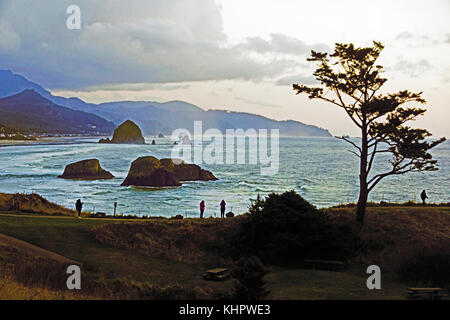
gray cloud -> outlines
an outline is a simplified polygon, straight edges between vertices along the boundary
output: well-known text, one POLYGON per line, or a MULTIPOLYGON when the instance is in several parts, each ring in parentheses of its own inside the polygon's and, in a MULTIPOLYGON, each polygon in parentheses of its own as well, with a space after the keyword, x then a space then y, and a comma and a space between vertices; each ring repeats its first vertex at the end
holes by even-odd
POLYGON ((297 75, 292 75, 283 77, 277 80, 277 85, 286 86, 286 85, 291 86, 294 84, 299 84, 310 85, 317 84, 319 83, 314 76, 310 75, 299 74, 297 75))
POLYGON ((214 0, 131 0, 127 1, 105 0, 100 1, 88 0, 43 0, 39 1, 27 0, 18 1, 4 0, 0 2, 0 68, 10 69, 52 89, 69 89, 76 90, 127 83, 156 83, 235 79, 258 80, 275 77, 284 74, 294 66, 299 66, 299 62, 287 57, 273 57, 260 61, 250 57, 251 52, 273 52, 299 55, 309 53, 310 47, 301 40, 278 34, 272 35, 270 41, 251 37, 245 45, 228 46, 223 28, 221 8, 214 0), (80 5, 82 17, 82 29, 78 31, 66 29, 66 8, 72 4, 80 5))
POLYGON ((309 55, 311 49, 314 49, 316 51, 329 51, 330 49, 327 45, 323 44, 319 44, 309 45, 302 40, 277 33, 275 33, 270 35, 270 39, 266 40, 260 37, 253 37, 247 38, 247 43, 242 46, 246 49, 260 53, 282 53, 296 55, 309 55))
POLYGON ((435 39, 431 37, 425 35, 419 34, 414 34, 410 32, 404 31, 396 36, 395 39, 396 40, 407 46, 412 47, 434 46, 439 44, 443 41, 435 39))
POLYGON ((110 85, 94 86, 89 89, 89 91, 103 90, 108 91, 137 91, 156 90, 169 91, 183 89, 190 89, 191 85, 184 83, 124 83, 122 84, 114 84, 110 85))
POLYGON ((408 32, 404 31, 406 32, 403 32, 397 35, 395 39, 397 40, 404 39, 409 39, 413 37, 412 33, 408 32))
POLYGON ((401 59, 394 65, 393 70, 409 75, 409 76, 414 78, 422 75, 426 72, 432 69, 432 65, 425 59, 422 59, 416 62, 401 59))
POLYGON ((249 104, 261 106, 272 108, 280 108, 280 106, 278 105, 266 102, 253 100, 242 97, 235 97, 236 99, 246 103, 249 104))

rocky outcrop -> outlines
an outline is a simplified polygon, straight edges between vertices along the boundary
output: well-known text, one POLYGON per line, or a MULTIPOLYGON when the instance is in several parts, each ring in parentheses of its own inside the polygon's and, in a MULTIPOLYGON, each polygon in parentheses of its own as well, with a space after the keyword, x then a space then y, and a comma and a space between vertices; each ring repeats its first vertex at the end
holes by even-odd
POLYGON ((127 120, 118 127, 114 132, 112 140, 109 140, 109 138, 100 140, 99 143, 106 143, 129 144, 145 144, 145 140, 143 136, 140 128, 131 120, 127 120))
POLYGON ((180 160, 165 159, 159 160, 152 156, 148 156, 139 158, 132 163, 128 175, 122 184, 122 186, 136 186, 159 187, 181 186, 180 181, 192 181, 203 180, 201 181, 217 180, 217 178, 209 171, 201 169, 199 166, 192 164, 187 164, 180 160))
POLYGON ((175 186, 181 186, 181 183, 176 180, 171 173, 164 168, 161 163, 157 158, 150 156, 145 157, 141 157, 136 160, 132 163, 128 174, 125 180, 123 181, 122 186, 131 186, 129 185, 138 186, 158 187, 175 186))
POLYGON ((169 172, 173 173, 174 177, 179 181, 212 181, 219 180, 209 171, 203 169, 197 165, 193 164, 187 164, 183 161, 179 159, 161 159, 160 162, 169 172))
POLYGON ((67 165, 63 174, 58 177, 63 179, 84 180, 98 180, 111 179, 115 177, 109 172, 103 169, 100 164, 99 160, 95 159, 88 159, 90 160, 85 160, 74 163, 67 165))
POLYGON ((111 143, 111 142, 110 138, 103 138, 99 140, 99 143, 111 143))

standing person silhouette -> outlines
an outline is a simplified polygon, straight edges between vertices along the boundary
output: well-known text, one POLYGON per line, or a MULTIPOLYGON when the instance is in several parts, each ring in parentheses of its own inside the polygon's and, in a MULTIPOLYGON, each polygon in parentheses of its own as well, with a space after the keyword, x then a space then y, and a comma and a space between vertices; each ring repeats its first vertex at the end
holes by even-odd
POLYGON ((220 203, 221 217, 222 218, 224 218, 225 217, 226 203, 223 199, 220 203))
POLYGON ((76 205, 76 210, 78 214, 78 218, 81 218, 81 214, 83 203, 79 198, 76 202, 75 207, 76 205))
POLYGON ((202 200, 200 203, 200 217, 202 220, 203 216, 205 209, 205 202, 202 200))
POLYGON ((423 203, 424 206, 426 204, 425 201, 428 197, 425 190, 424 189, 420 195, 423 203))

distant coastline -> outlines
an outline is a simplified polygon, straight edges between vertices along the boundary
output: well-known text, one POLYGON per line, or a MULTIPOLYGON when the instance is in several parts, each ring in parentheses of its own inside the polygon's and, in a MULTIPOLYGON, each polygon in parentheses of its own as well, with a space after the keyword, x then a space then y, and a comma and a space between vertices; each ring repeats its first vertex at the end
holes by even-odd
POLYGON ((16 140, 0 139, 0 147, 19 146, 25 146, 48 145, 58 145, 75 144, 80 143, 79 140, 84 139, 95 139, 101 136, 91 136, 93 135, 85 136, 77 136, 67 135, 69 136, 49 137, 37 137, 36 140, 16 140))
MULTIPOLYGON (((26 146, 49 145, 66 145, 70 144, 93 143, 97 143, 98 138, 106 136, 104 135, 70 135, 63 135, 51 137, 46 136, 38 137, 34 140, 20 140, 0 139, 0 148, 4 147, 15 146, 26 146), (79 141, 82 140, 89 140, 91 139, 96 141, 79 141)), ((284 135, 280 135, 281 138, 309 139, 333 139, 333 137, 325 136, 306 136, 284 135)), ((156 138, 156 135, 145 135, 146 140, 156 138)))

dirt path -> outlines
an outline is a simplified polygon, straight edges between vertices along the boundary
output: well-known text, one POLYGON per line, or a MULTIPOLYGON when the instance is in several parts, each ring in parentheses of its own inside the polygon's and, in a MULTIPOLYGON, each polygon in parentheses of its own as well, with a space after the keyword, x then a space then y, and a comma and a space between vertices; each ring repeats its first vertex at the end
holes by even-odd
POLYGON ((57 261, 62 263, 66 263, 71 264, 80 265, 80 263, 76 261, 55 253, 39 247, 19 239, 9 236, 0 233, 0 246, 5 246, 12 247, 16 248, 19 252, 23 252, 31 256, 40 257, 57 261))

